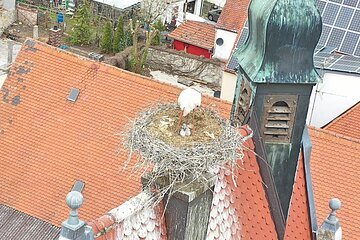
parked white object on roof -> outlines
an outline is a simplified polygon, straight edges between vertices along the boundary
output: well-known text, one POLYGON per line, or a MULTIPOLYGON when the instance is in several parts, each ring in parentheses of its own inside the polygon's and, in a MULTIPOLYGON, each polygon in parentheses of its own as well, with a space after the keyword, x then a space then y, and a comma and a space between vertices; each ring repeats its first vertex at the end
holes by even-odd
POLYGON ((94 0, 94 1, 108 5, 113 6, 119 9, 125 9, 142 1, 140 0, 94 0))

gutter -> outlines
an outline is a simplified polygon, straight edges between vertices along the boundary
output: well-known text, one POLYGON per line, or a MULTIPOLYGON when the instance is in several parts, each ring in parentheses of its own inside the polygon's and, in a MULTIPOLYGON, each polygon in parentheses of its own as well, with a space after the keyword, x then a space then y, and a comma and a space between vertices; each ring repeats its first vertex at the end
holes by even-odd
POLYGON ((307 126, 305 126, 303 133, 302 140, 303 156, 304 158, 305 176, 307 193, 309 208, 310 219, 312 232, 312 238, 313 240, 317 240, 318 225, 317 224, 316 210, 313 190, 310 164, 312 145, 307 126))

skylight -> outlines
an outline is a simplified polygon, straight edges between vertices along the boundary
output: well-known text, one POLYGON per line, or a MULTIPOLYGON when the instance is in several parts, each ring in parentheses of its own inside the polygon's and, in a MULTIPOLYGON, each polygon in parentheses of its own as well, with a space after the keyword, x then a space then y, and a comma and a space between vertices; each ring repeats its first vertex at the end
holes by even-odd
POLYGON ((68 100, 72 102, 76 102, 77 99, 80 92, 80 90, 76 88, 71 88, 70 91, 68 98, 68 100))

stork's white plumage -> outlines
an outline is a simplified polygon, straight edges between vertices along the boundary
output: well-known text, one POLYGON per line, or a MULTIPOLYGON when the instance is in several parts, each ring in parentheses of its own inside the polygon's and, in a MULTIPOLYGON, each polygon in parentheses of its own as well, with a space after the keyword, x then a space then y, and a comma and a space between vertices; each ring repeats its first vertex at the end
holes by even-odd
POLYGON ((181 110, 183 110, 183 116, 185 116, 187 115, 197 107, 199 107, 201 104, 201 97, 202 99, 201 93, 192 88, 187 88, 181 92, 178 98, 178 103, 180 107, 181 110))
POLYGON ((201 93, 192 88, 187 88, 181 92, 178 98, 178 106, 179 104, 181 110, 179 118, 178 126, 176 131, 178 131, 184 115, 185 116, 186 116, 197 107, 201 106, 201 97, 202 99, 201 93))

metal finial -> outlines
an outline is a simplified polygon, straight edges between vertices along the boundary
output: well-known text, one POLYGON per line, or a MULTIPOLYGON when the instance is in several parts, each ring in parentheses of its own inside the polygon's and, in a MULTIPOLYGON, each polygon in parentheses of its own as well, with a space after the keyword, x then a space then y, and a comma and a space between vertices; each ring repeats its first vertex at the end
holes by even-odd
POLYGON ((329 216, 328 215, 328 220, 332 222, 336 222, 338 219, 336 217, 336 211, 340 209, 341 207, 341 201, 339 199, 335 198, 334 198, 329 201, 329 206, 331 209, 332 210, 329 216))
POLYGON ((77 209, 81 207, 84 201, 83 195, 79 192, 75 191, 71 191, 67 196, 66 199, 67 205, 71 208, 70 215, 68 220, 68 224, 72 225, 76 225, 79 224, 79 219, 77 209))

